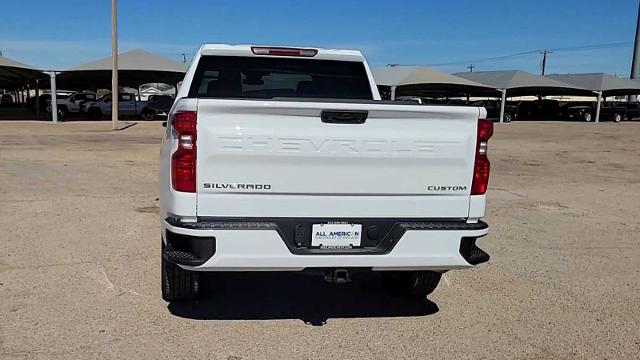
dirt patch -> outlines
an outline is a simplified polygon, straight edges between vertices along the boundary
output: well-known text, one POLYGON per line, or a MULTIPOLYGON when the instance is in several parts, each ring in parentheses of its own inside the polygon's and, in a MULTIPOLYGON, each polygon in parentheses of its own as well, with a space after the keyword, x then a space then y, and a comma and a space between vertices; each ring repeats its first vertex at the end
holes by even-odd
POLYGON ((146 207, 139 207, 135 209, 135 211, 141 213, 145 213, 158 214, 159 212, 159 207, 157 206, 150 206, 146 207))

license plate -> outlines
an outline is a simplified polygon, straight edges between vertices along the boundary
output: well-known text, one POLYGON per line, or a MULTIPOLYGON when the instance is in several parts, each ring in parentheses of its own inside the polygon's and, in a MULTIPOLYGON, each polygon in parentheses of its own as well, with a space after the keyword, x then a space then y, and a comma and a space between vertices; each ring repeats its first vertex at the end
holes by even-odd
POLYGON ((361 242, 362 224, 328 223, 325 224, 313 224, 312 229, 312 246, 324 248, 350 248, 360 246, 361 242))

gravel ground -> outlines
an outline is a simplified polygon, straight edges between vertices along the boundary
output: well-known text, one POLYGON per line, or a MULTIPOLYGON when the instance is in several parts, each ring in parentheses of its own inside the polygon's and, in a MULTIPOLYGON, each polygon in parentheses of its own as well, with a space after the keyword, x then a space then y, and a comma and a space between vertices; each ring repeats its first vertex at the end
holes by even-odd
POLYGON ((347 285, 331 286, 318 278, 293 274, 280 275, 264 274, 207 275, 203 299, 195 304, 168 304, 161 300, 159 284, 158 158, 162 129, 159 122, 137 124, 117 133, 109 132, 110 123, 74 123, 0 122, 0 358, 55 359, 103 358, 324 359, 366 358, 371 359, 435 358, 450 359, 632 359, 640 353, 640 141, 640 123, 515 123, 497 126, 490 150, 493 165, 487 220, 493 231, 478 243, 493 256, 489 263, 470 270, 449 272, 428 301, 411 303, 388 297, 375 277, 365 276, 347 285))

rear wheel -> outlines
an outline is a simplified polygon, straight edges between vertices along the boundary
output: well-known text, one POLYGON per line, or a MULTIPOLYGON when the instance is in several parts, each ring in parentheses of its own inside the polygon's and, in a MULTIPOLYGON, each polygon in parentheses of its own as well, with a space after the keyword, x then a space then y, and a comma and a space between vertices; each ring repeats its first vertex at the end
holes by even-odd
POLYGON ((512 114, 508 113, 505 113, 504 116, 504 122, 506 123, 510 123, 512 120, 512 114))
POLYGON ((394 271, 388 272, 380 272, 386 287, 394 294, 411 298, 423 298, 432 293, 437 287, 442 275, 442 273, 431 271, 394 271))
POLYGON ((142 120, 149 121, 154 120, 155 118, 155 112, 151 111, 153 110, 148 110, 146 109, 142 111, 141 115, 140 115, 142 120))
POLYGON ((101 119, 102 115, 102 113, 99 109, 95 108, 90 108, 88 111, 87 115, 89 119, 96 120, 97 120, 101 119))
POLYGON ((622 115, 617 113, 615 115, 614 113, 613 120, 615 122, 620 122, 622 119, 622 115))
POLYGON ((66 107, 62 106, 59 106, 57 110, 58 117, 59 119, 63 119, 65 118, 67 114, 67 110, 66 107))
POLYGON ((185 270, 179 266, 165 260, 163 255, 161 262, 161 275, 162 297, 165 301, 182 301, 195 299, 198 295, 199 279, 199 273, 185 270))
POLYGON ((591 122, 592 120, 592 114, 590 113, 585 113, 583 116, 584 120, 587 122, 591 122))

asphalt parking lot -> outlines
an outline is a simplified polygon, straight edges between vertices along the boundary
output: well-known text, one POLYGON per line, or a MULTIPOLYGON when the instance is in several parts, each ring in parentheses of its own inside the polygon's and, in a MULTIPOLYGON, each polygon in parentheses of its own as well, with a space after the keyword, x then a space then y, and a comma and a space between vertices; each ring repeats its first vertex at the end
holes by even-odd
POLYGON ((204 296, 197 304, 167 304, 160 298, 160 251, 157 178, 159 147, 163 130, 159 122, 133 123, 126 129, 113 134, 109 122, 78 122, 58 124, 13 121, 0 124, 0 359, 150 358, 273 359, 402 359, 406 358, 481 359, 632 359, 640 354, 640 123, 603 124, 535 122, 498 125, 490 146, 492 165, 487 221, 493 228, 478 244, 493 256, 489 263, 471 270, 447 273, 436 292, 423 302, 407 302, 388 296, 374 276, 364 276, 347 285, 332 286, 315 277, 291 274, 210 275, 204 280, 204 296))

